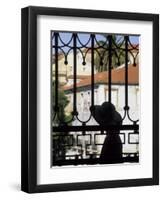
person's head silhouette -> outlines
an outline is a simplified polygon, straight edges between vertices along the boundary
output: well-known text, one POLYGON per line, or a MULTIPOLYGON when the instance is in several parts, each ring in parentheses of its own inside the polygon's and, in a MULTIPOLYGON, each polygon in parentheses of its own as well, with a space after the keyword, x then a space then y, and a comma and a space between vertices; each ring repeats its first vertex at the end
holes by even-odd
POLYGON ((121 115, 117 112, 114 105, 110 102, 104 102, 100 107, 99 105, 91 106, 90 109, 91 113, 95 120, 101 125, 116 125, 121 124, 122 119, 121 115))

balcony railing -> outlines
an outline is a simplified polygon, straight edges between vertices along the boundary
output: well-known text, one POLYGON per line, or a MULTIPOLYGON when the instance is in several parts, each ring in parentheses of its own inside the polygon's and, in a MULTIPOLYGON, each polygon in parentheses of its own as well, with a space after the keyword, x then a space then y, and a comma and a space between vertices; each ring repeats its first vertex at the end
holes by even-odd
POLYGON ((139 120, 132 119, 130 112, 131 109, 129 104, 128 81, 129 80, 128 73, 129 56, 132 57, 132 64, 134 68, 137 64, 136 61, 138 60, 139 46, 137 45, 133 45, 129 35, 124 35, 119 43, 116 43, 114 35, 105 35, 106 41, 101 44, 97 39, 97 34, 88 34, 88 41, 84 45, 81 39, 81 34, 71 33, 71 36, 68 42, 64 42, 62 35, 58 32, 52 31, 51 34, 52 62, 55 66, 54 88, 52 88, 52 94, 55 93, 54 98, 52 98, 52 166, 59 165, 68 165, 91 164, 110 163, 139 162, 139 120), (124 89, 125 87, 123 114, 121 121, 118 125, 106 125, 96 124, 89 125, 90 120, 94 117, 91 111, 87 120, 83 120, 79 118, 79 111, 77 107, 77 93, 78 89, 77 80, 77 73, 78 63, 77 54, 81 54, 82 60, 82 65, 86 65, 86 59, 88 52, 91 54, 91 76, 90 85, 91 97, 90 106, 93 110, 95 106, 95 57, 98 57, 99 65, 103 66, 105 63, 107 67, 108 79, 108 102, 112 103, 112 75, 113 65, 118 66, 123 62, 124 64, 124 89), (59 72, 60 68, 59 64, 60 54, 64 60, 65 68, 69 63, 68 57, 71 52, 73 55, 73 85, 72 92, 73 97, 71 117, 67 119, 62 112, 65 110, 59 105, 59 91, 61 90, 59 80, 59 72), (101 162, 100 157, 101 148, 102 148, 104 140, 101 138, 106 138, 108 134, 118 134, 121 139, 122 148, 127 144, 134 147, 135 151, 125 152, 123 149, 122 156, 118 161, 113 159, 105 162, 101 162), (123 124, 126 118, 128 119, 129 124, 123 124), (73 125, 73 121, 78 121, 78 125, 73 125), (132 140, 132 136, 137 139, 132 140), (114 63, 113 60, 113 55, 114 57, 114 63))

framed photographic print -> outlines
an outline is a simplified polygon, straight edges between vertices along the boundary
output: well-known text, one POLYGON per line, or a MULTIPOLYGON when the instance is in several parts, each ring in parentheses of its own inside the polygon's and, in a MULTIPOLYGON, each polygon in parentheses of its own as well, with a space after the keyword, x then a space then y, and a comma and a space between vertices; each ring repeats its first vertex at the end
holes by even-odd
POLYGON ((22 9, 22 119, 22 165, 22 190, 29 193, 74 190, 153 185, 158 185, 159 181, 159 16, 155 14, 133 13, 91 10, 39 7, 30 6, 22 9))

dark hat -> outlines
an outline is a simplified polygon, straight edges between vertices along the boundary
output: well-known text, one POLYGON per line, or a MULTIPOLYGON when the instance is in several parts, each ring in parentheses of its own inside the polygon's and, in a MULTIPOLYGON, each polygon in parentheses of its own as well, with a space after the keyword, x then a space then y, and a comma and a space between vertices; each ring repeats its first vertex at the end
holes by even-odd
POLYGON ((96 121, 101 125, 116 125, 121 124, 122 117, 121 116, 116 110, 114 105, 110 102, 104 102, 101 106, 97 105, 96 105, 92 108, 90 109, 93 116, 96 121))

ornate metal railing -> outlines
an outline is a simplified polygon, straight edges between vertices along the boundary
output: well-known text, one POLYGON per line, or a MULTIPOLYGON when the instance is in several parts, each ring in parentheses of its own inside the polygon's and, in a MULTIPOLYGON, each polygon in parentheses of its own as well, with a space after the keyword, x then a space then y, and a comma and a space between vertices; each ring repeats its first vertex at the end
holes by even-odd
MULTIPOLYGON (((122 145, 126 144, 133 145, 138 145, 139 141, 138 137, 139 133, 139 119, 133 119, 130 115, 130 109, 128 91, 128 74, 129 54, 132 58, 132 63, 133 67, 136 67, 138 58, 139 49, 139 45, 133 45, 129 35, 119 36, 119 41, 117 42, 114 35, 105 35, 105 40, 103 43, 97 39, 97 34, 87 34, 87 40, 84 44, 80 39, 81 34, 72 33, 69 41, 65 42, 62 37, 62 34, 58 32, 52 31, 51 34, 52 62, 55 66, 54 75, 55 73, 54 89, 51 93, 55 93, 52 103, 52 165, 67 165, 72 164, 76 165, 81 164, 95 164, 100 163, 98 148, 104 144, 97 141, 97 137, 104 137, 110 132, 120 131, 119 135, 120 135, 122 141, 122 145), (77 54, 81 54, 82 60, 82 65, 86 65, 86 59, 88 52, 91 53, 91 79, 90 83, 91 99, 91 103, 90 107, 94 109, 95 103, 94 97, 95 89, 95 64, 95 60, 98 56, 98 65, 107 67, 108 79, 108 102, 112 102, 112 73, 113 67, 117 67, 124 62, 124 85, 125 89, 124 100, 123 114, 120 125, 107 125, 103 126, 99 125, 87 125, 93 117, 91 110, 88 119, 84 120, 80 119, 77 107, 77 93, 78 89, 77 80, 77 71, 78 63, 77 54), (59 54, 64 58, 65 69, 69 62, 68 57, 70 53, 73 53, 73 109, 68 120, 61 113, 61 108, 59 105, 59 93, 60 89, 59 76, 59 72, 60 68, 59 63, 59 54), (131 138, 132 134, 136 136, 137 140, 133 142, 131 138), (74 120, 80 122, 80 125, 73 125, 74 120), (128 124, 123 124, 126 118, 128 118, 128 124)), ((138 162, 139 158, 139 150, 132 152, 124 152, 120 162, 138 162)))

